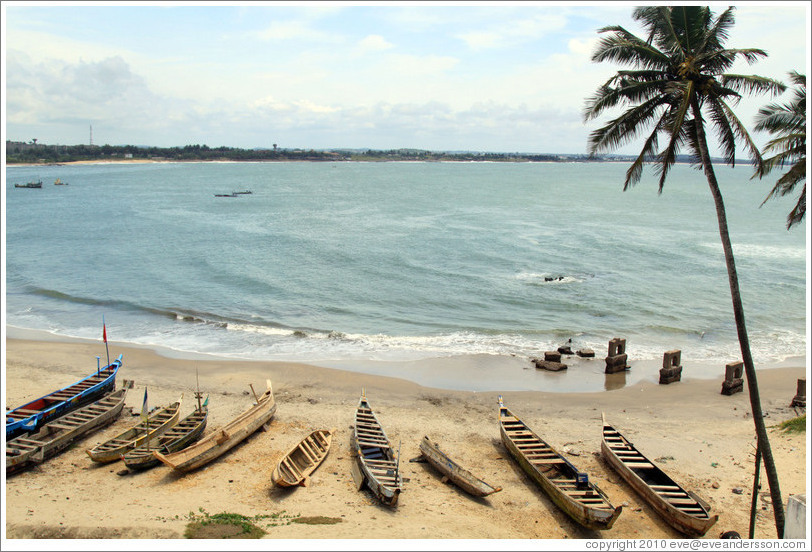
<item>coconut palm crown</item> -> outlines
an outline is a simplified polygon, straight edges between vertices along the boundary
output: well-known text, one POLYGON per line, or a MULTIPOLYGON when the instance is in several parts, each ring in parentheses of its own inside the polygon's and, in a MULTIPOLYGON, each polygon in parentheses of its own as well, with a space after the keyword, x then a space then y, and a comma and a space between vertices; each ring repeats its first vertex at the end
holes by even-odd
POLYGON ((759 168, 762 162, 760 152, 742 123, 731 109, 741 98, 742 93, 779 93, 785 88, 783 84, 765 77, 723 73, 741 58, 751 64, 768 55, 761 49, 726 49, 723 45, 734 22, 733 7, 729 8, 714 19, 710 8, 695 6, 657 6, 635 8, 633 16, 649 34, 645 41, 620 26, 607 26, 597 32, 608 34, 601 38, 592 57, 595 62, 612 62, 632 67, 618 72, 597 90, 596 94, 587 100, 584 115, 586 120, 594 119, 608 109, 620 106, 629 106, 622 114, 590 134, 589 149, 591 154, 614 150, 647 133, 639 155, 627 171, 624 190, 640 181, 644 162, 656 162, 661 192, 669 170, 685 146, 696 166, 702 164, 701 148, 706 146, 697 137, 697 126, 705 127, 699 112, 705 112, 717 137, 724 161, 734 166, 737 138, 759 168), (658 152, 661 135, 665 140, 664 148, 658 152))
POLYGON ((728 49, 723 46, 734 23, 734 8, 728 8, 716 18, 707 6, 656 6, 635 8, 633 16, 649 34, 645 41, 619 26, 609 26, 598 30, 603 34, 591 59, 596 62, 612 62, 632 68, 616 72, 586 103, 584 116, 587 121, 614 107, 626 108, 620 115, 589 135, 588 149, 592 154, 614 149, 644 137, 642 150, 627 171, 623 190, 640 181, 644 163, 653 162, 659 175, 659 192, 682 147, 686 148, 694 165, 703 169, 714 202, 728 276, 736 328, 745 371, 759 453, 763 459, 769 485, 777 534, 782 537, 785 517, 778 476, 762 411, 755 367, 750 348, 738 278, 722 194, 716 178, 708 147, 706 126, 715 133, 725 163, 735 165, 736 141, 740 142, 759 170, 763 170, 763 158, 744 126, 731 109, 745 93, 781 93, 786 87, 782 84, 769 78, 724 73, 740 58, 751 64, 768 55, 760 49, 728 49), (666 142, 660 150, 660 137, 666 142))
POLYGON ((770 104, 760 109, 756 119, 755 130, 765 130, 776 137, 766 144, 764 152, 772 152, 776 154, 764 160, 762 166, 757 168, 755 176, 762 177, 769 173, 773 168, 789 165, 788 171, 780 177, 764 202, 774 197, 787 195, 793 191, 797 185, 803 182, 803 186, 795 206, 787 217, 787 229, 803 221, 805 216, 806 172, 806 76, 794 71, 789 73, 790 83, 796 86, 792 99, 786 104, 770 104))

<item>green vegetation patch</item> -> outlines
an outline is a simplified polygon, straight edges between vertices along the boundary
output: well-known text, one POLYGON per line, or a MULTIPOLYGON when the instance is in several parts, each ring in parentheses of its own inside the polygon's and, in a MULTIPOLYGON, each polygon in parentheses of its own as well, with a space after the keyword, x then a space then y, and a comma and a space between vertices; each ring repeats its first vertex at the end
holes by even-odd
POLYGON ((268 527, 288 524, 299 519, 300 515, 286 515, 284 511, 280 513, 249 517, 241 514, 223 512, 218 514, 210 514, 200 507, 198 515, 191 511, 187 517, 189 521, 184 534, 185 538, 192 539, 257 539, 263 537, 267 532, 257 525, 262 523, 268 527))
POLYGON ((778 427, 783 431, 791 433, 801 433, 805 432, 806 428, 806 414, 780 423, 778 427))
POLYGON ((306 516, 293 519, 292 518, 292 522, 297 523, 312 525, 329 525, 336 524, 342 522, 342 518, 335 518, 323 516, 306 516))
POLYGON ((245 539, 260 538, 267 533, 254 524, 252 519, 240 514, 228 513, 221 513, 212 515, 206 514, 201 518, 188 523, 184 535, 188 539, 223 539, 234 538, 245 539))

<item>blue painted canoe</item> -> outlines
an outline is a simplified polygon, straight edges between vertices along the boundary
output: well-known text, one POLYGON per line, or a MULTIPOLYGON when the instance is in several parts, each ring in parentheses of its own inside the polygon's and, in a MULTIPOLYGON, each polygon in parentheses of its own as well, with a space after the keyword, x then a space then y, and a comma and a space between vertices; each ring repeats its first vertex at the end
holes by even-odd
POLYGON ((77 382, 67 387, 60 389, 12 410, 6 412, 6 441, 19 435, 37 430, 46 423, 100 398, 107 393, 115 390, 115 380, 118 370, 122 365, 122 354, 110 364, 77 382))

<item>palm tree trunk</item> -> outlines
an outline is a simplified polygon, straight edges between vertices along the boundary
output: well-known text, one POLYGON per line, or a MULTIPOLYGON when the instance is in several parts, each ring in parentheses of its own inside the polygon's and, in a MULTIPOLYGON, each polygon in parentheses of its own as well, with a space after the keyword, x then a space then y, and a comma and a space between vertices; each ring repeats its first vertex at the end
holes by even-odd
POLYGON ((696 137, 704 171, 715 203, 720 235, 723 247, 728 274, 737 331, 748 387, 753 418, 758 441, 758 447, 762 456, 769 485, 778 538, 783 538, 785 515, 775 463, 771 450, 762 411, 756 373, 749 343, 733 253, 729 235, 724 204, 711 162, 698 101, 695 96, 692 101, 692 109, 694 117, 696 137))

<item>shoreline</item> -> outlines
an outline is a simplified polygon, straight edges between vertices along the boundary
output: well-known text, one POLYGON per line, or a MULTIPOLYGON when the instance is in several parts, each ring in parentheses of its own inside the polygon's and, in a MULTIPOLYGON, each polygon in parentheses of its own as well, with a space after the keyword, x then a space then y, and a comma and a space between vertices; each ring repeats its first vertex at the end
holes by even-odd
MULTIPOLYGON (((402 379, 289 362, 167 358, 148 348, 128 348, 109 342, 111 358, 124 354, 118 381, 134 380, 122 418, 39 466, 5 480, 6 536, 10 539, 76 538, 91 539, 181 539, 190 512, 230 512, 253 516, 284 512, 293 516, 325 516, 342 520, 334 525, 293 524, 268 527, 266 538, 279 539, 293 547, 308 548, 302 539, 338 539, 339 548, 356 539, 404 539, 407 550, 414 539, 512 539, 517 545, 543 549, 562 539, 680 538, 600 457, 600 413, 673 477, 709 503, 720 520, 703 538, 714 539, 729 529, 747 535, 752 486, 754 433, 747 392, 721 396, 719 380, 688 379, 669 385, 643 382, 607 393, 504 392, 505 404, 591 478, 624 511, 610 531, 588 532, 567 518, 510 458, 500 441, 496 413, 497 392, 456 391, 425 387, 402 379), (198 375, 201 391, 211 396, 209 434, 251 405, 249 382, 255 389, 270 377, 278 409, 267 432, 260 431, 204 469, 178 477, 163 465, 142 473, 120 474, 123 464, 93 465, 83 451, 137 422, 145 387, 149 390, 149 405, 155 406, 176 400, 180 392, 191 398, 198 375), (391 440, 401 448, 404 492, 396 509, 381 507, 368 492, 354 490, 349 442, 353 412, 363 388, 391 440), (308 431, 319 427, 336 428, 332 449, 308 487, 284 491, 270 487, 270 474, 279 458, 308 431), (430 436, 471 472, 504 490, 482 500, 472 500, 425 464, 408 462, 419 455, 418 443, 424 434, 430 436)), ((94 356, 106 356, 103 343, 22 340, 6 337, 4 384, 6 405, 13 407, 82 378, 95 367, 94 356)), ((775 425, 798 414, 789 405, 806 365, 758 371, 760 391, 784 498, 808 490, 806 434, 786 434, 775 425)), ((759 492, 756 538, 776 538, 767 486, 759 492)), ((182 415, 192 408, 186 399, 182 415)))
MULTIPOLYGON (((556 393, 598 393, 618 390, 641 383, 657 384, 662 361, 657 359, 635 359, 631 353, 627 363, 632 367, 624 372, 606 375, 603 355, 596 354, 595 358, 582 358, 575 355, 565 355, 561 359, 569 368, 558 372, 551 372, 536 368, 529 357, 470 353, 410 360, 339 359, 310 361, 305 358, 277 359, 247 358, 179 350, 153 344, 142 344, 110 340, 110 345, 142 350, 149 350, 164 358, 191 361, 302 363, 318 367, 369 375, 399 378, 425 387, 455 391, 489 392, 542 391, 556 393)), ((90 344, 99 344, 99 340, 54 334, 45 330, 38 330, 6 325, 6 338, 25 340, 90 344)), ((691 360, 683 355, 683 380, 709 380, 724 379, 725 367, 724 363, 704 360, 691 360)), ((756 370, 765 370, 806 365, 806 359, 798 354, 777 360, 756 364, 756 370)), ((539 352, 539 358, 543 358, 543 352, 539 352)))

